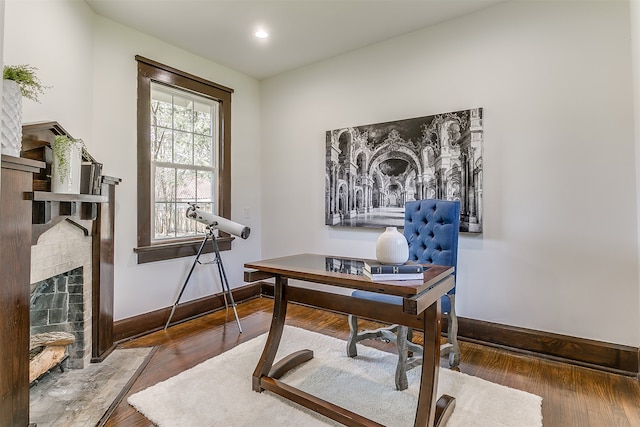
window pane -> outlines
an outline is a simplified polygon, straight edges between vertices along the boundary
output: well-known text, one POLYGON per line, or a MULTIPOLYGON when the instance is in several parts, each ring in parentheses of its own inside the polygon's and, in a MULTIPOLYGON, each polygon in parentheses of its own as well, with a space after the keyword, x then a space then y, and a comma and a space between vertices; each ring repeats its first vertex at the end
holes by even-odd
POLYGON ((151 126, 151 158, 153 161, 166 162, 172 162, 172 131, 168 129, 151 126))
POLYGON ((175 203, 155 203, 155 239, 160 239, 173 238, 175 235, 174 231, 175 229, 174 225, 175 213, 175 203))
MULTIPOLYGON (((176 222, 176 237, 184 237, 195 236, 198 232, 198 222, 190 218, 186 218, 186 212, 190 205, 186 203, 178 203, 176 213, 177 211, 176 222)), ((203 226, 202 232, 205 231, 203 226)))
POLYGON ((219 101, 197 95, 190 91, 185 91, 163 84, 151 82, 151 115, 150 138, 152 180, 151 185, 154 223, 152 227, 153 240, 163 240, 194 236, 205 232, 205 226, 185 217, 189 203, 196 203, 207 211, 217 213, 217 157, 219 128, 218 121, 219 101))
POLYGON ((212 106, 199 103, 195 103, 196 110, 194 116, 194 132, 198 134, 205 135, 211 135, 212 117, 212 106))
POLYGON ((167 97, 163 97, 164 100, 152 99, 151 106, 151 124, 167 128, 171 128, 173 119, 172 114, 173 109, 171 101, 171 97, 167 97))
POLYGON ((182 96, 174 95, 174 121, 173 128, 179 130, 183 130, 189 132, 193 132, 193 101, 182 96))
POLYGON ((174 134, 174 163, 189 165, 193 165, 193 135, 190 133, 175 131, 174 134))
POLYGON ((196 202, 196 170, 190 170, 178 169, 177 171, 176 200, 184 202, 196 202))
POLYGON ((201 166, 209 166, 213 165, 212 146, 212 138, 209 136, 204 136, 195 134, 194 137, 194 164, 201 166))
POLYGON ((198 171, 197 174, 197 194, 196 194, 198 203, 205 202, 209 202, 210 205, 213 201, 213 187, 213 173, 208 171, 198 171))
POLYGON ((157 167, 155 175, 155 201, 160 202, 175 201, 175 190, 176 186, 175 169, 171 168, 167 168, 157 167))

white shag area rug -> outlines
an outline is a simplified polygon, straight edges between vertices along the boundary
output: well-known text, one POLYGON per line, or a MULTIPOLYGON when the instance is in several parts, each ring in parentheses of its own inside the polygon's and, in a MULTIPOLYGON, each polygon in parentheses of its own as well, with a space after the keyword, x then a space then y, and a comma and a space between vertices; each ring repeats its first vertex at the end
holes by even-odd
MULTIPOLYGON (((267 391, 256 393, 251 389, 252 375, 267 339, 265 334, 240 345, 191 369, 130 396, 127 401, 146 417, 161 427, 200 426, 306 426, 336 426, 340 424, 267 391)), ((282 381, 376 421, 386 426, 413 426, 417 403, 420 367, 408 372, 409 388, 401 392, 395 389, 394 376, 397 356, 358 344, 358 357, 348 358, 345 341, 286 325, 276 361, 297 350, 310 349, 314 351, 314 358, 283 376, 282 381)), ((541 397, 447 369, 439 369, 438 395, 447 394, 456 397, 456 407, 446 427, 492 426, 542 427, 541 397)))

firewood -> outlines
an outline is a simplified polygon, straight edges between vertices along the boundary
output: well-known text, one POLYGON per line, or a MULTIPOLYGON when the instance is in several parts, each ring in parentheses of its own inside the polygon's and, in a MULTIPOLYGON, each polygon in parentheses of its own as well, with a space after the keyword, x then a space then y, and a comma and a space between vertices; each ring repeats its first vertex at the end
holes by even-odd
POLYGON ((43 351, 36 356, 29 364, 29 381, 30 383, 55 366, 65 357, 65 353, 66 345, 55 345, 53 346, 46 346, 43 351))
POLYGON ((75 341, 75 337, 73 334, 66 332, 50 332, 46 333, 36 334, 30 337, 30 349, 33 349, 37 347, 54 345, 59 346, 65 346, 70 344, 75 341))

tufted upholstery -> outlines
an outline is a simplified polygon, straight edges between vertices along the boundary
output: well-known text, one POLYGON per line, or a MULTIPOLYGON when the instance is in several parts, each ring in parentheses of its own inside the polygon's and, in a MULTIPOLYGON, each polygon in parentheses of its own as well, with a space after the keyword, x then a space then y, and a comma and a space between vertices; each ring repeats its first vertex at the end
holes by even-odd
POLYGON ((459 228, 460 203, 456 201, 449 201, 429 199, 405 203, 405 217, 404 234, 409 244, 409 259, 422 263, 429 263, 455 266, 457 262, 458 233, 456 232, 459 228))
MULTIPOLYGON (((423 264, 452 265, 456 276, 460 211, 460 202, 431 199, 406 202, 405 210, 404 235, 409 245, 409 259, 423 264)), ((418 364, 407 362, 406 349, 407 343, 410 350, 418 353, 422 350, 407 339, 412 333, 405 327, 397 325, 372 331, 358 332, 356 317, 349 315, 350 335, 346 351, 351 358, 357 355, 356 344, 360 340, 380 337, 397 342, 399 351, 402 346, 405 356, 399 359, 396 375, 396 386, 400 391, 407 388, 406 370, 410 369, 418 364)), ((457 341, 457 318, 455 312, 455 287, 441 299, 441 312, 448 314, 448 344, 442 345, 442 351, 449 354, 449 363, 452 368, 459 364, 459 347, 457 341)), ((403 298, 364 291, 354 291, 351 296, 401 305, 403 298)))
MULTIPOLYGON (((457 265, 460 206, 460 201, 449 201, 434 199, 426 199, 406 203, 405 210, 404 235, 409 245, 409 260, 425 264, 449 265, 454 267, 454 276, 456 275, 457 265)), ((363 291, 354 291, 352 295, 360 298, 376 300, 401 305, 403 298, 363 291)), ((449 312, 451 306, 449 297, 443 297, 441 301, 441 310, 444 314, 449 312)), ((455 294, 455 286, 449 293, 455 294)))
MULTIPOLYGON (((404 234, 409 244, 409 259, 420 263, 427 264, 447 265, 457 267, 458 237, 460 210, 460 202, 431 199, 406 202, 405 211, 404 234)), ((450 298, 442 297, 442 313, 448 313, 450 309, 450 298)), ((455 286, 449 293, 455 293, 455 286)))

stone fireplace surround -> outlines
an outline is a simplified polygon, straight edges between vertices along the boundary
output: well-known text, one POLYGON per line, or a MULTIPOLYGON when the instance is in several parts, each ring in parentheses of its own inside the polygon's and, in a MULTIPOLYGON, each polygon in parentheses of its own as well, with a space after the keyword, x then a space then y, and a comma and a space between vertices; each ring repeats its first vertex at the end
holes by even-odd
POLYGON ((91 360, 92 340, 92 239, 91 235, 85 235, 83 230, 69 221, 65 220, 60 222, 40 236, 36 245, 31 245, 31 270, 30 289, 33 294, 37 284, 48 279, 55 278, 60 281, 65 276, 69 279, 71 271, 81 268, 82 272, 82 305, 84 309, 81 318, 76 319, 80 324, 78 331, 66 330, 76 335, 76 342, 69 347, 69 358, 67 362, 67 368, 80 369, 87 367, 91 360))

